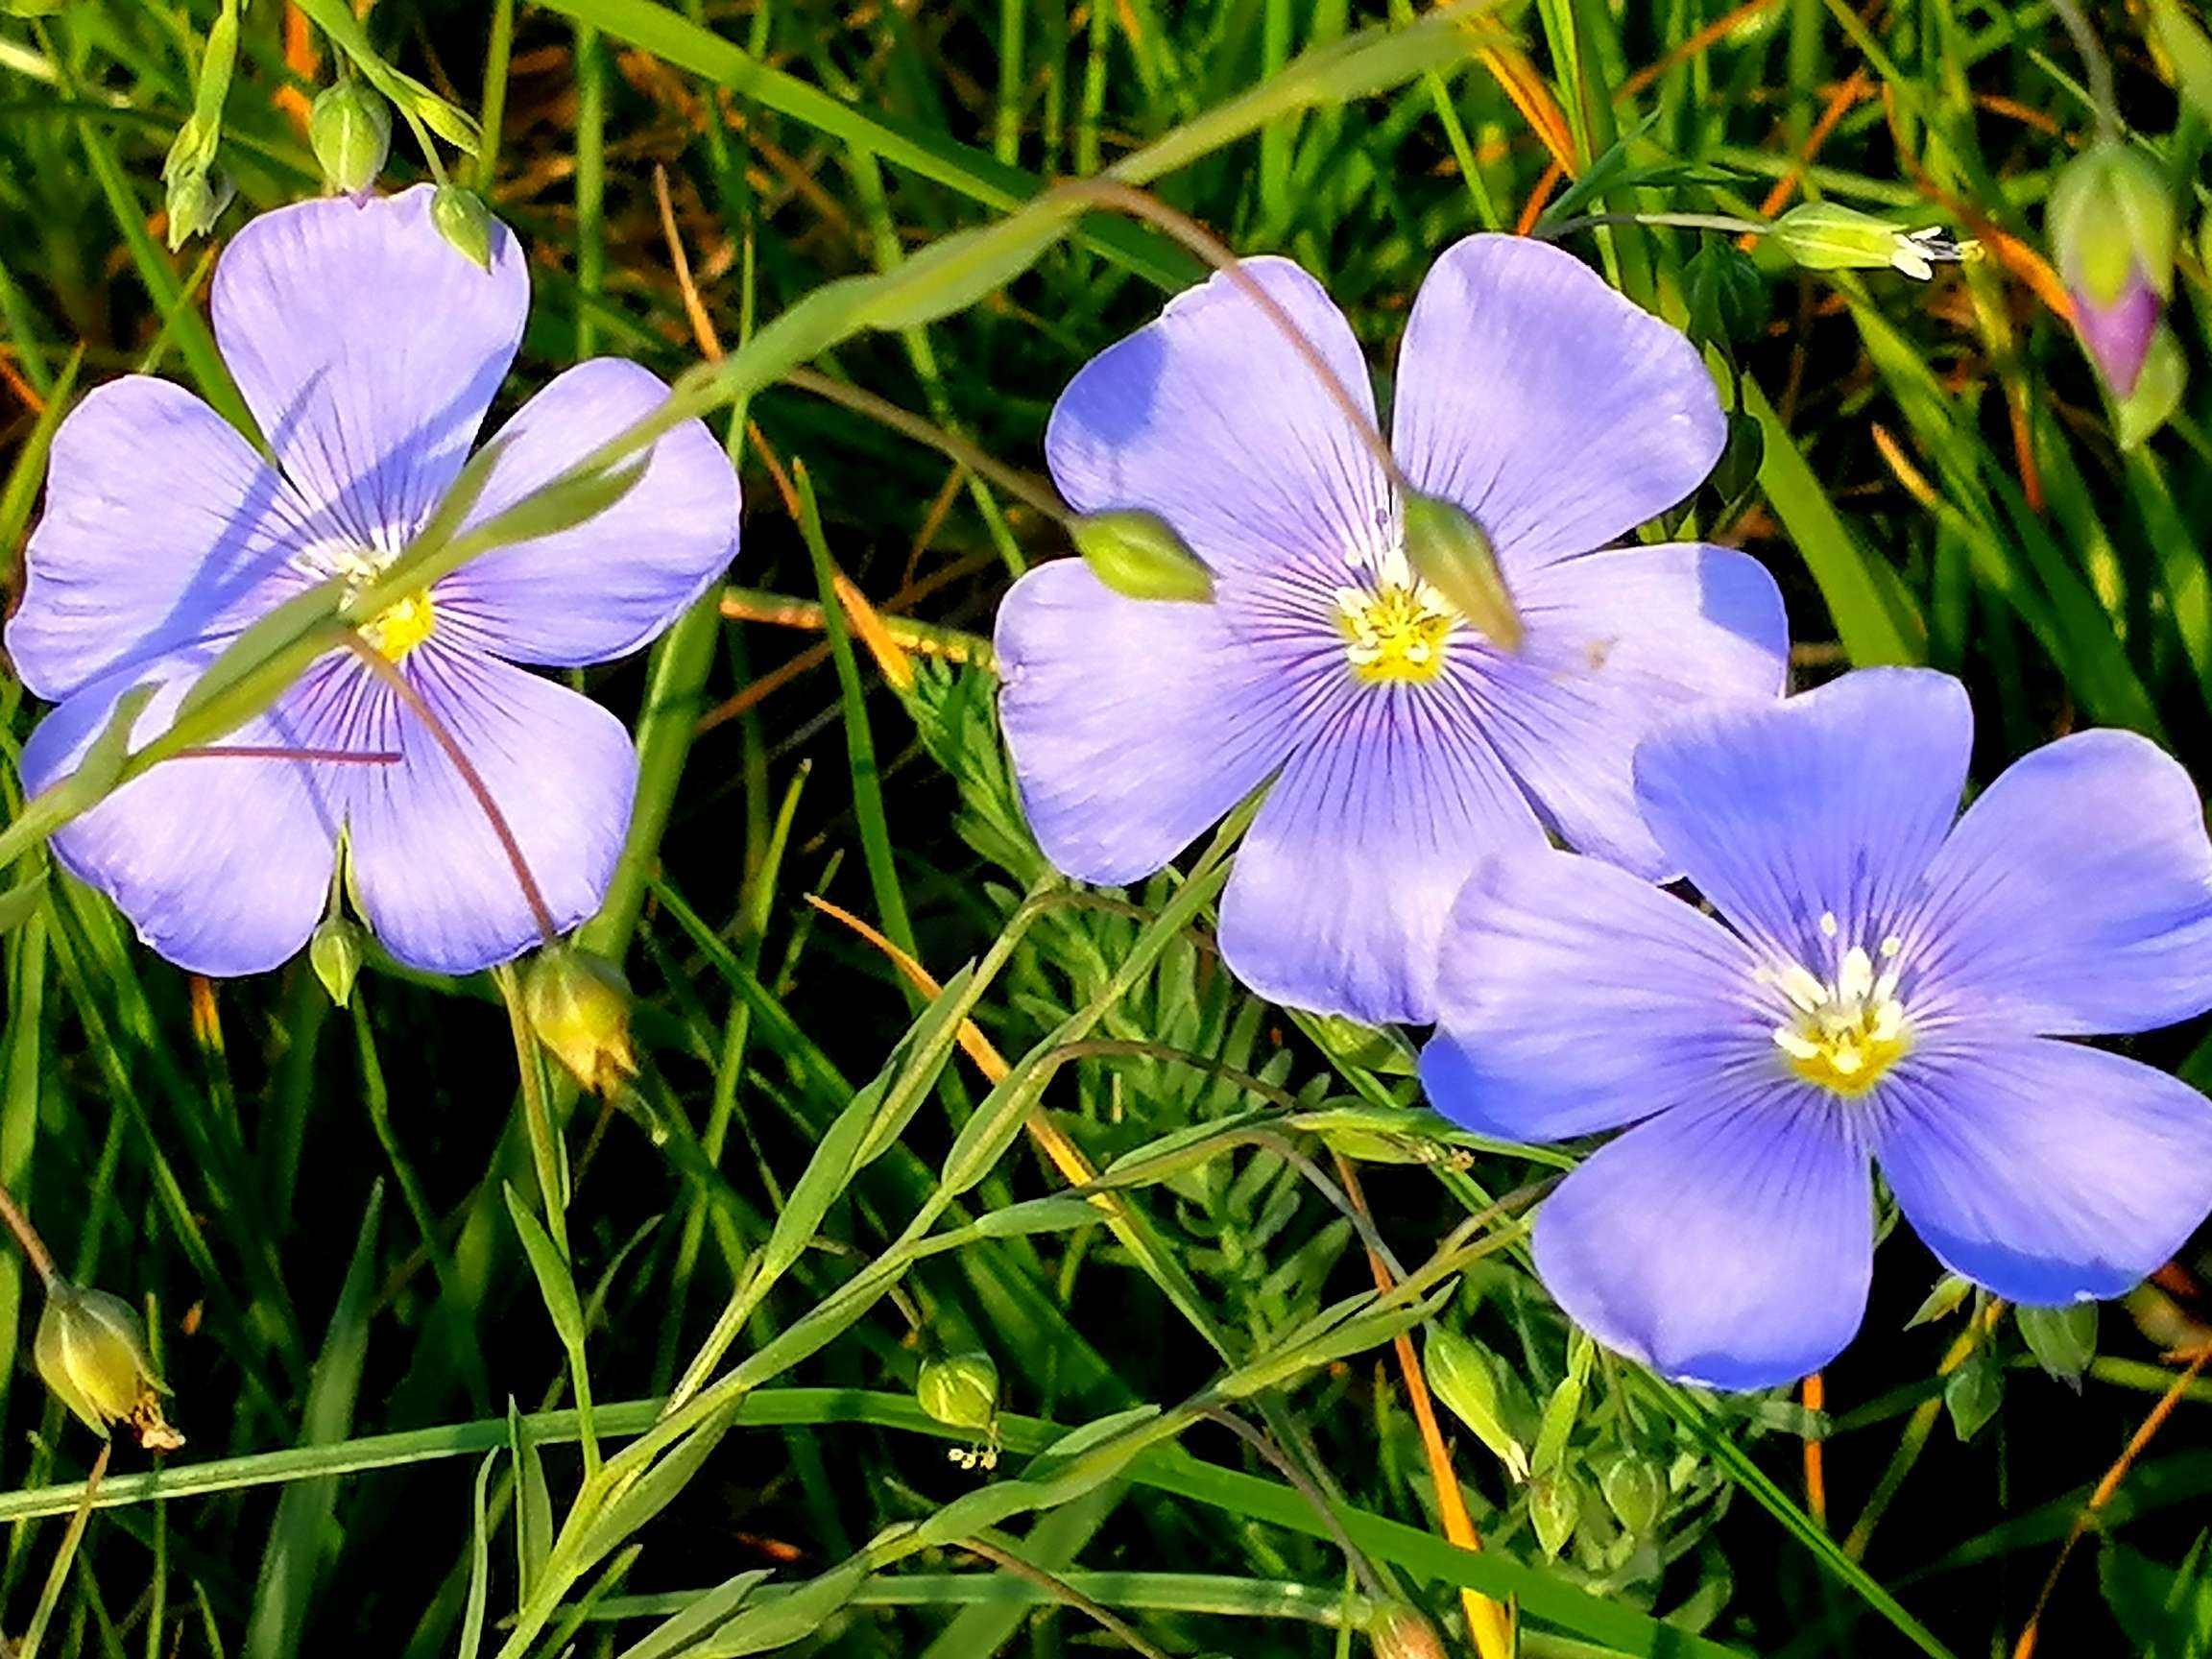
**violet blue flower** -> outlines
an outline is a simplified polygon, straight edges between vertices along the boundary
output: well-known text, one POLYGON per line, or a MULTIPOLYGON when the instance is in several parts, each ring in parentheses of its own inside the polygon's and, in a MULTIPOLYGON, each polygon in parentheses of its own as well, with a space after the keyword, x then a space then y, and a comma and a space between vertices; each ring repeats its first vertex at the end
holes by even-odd
MULTIPOLYGON (((35 732, 21 758, 25 788, 36 792, 70 771, 125 690, 158 685, 132 735, 141 744, 164 731, 198 674, 241 631, 284 600, 334 575, 364 583, 397 557, 453 484, 518 347, 529 297, 524 253, 504 228, 494 228, 489 272, 456 252, 431 226, 427 186, 385 200, 322 200, 264 214, 236 235, 215 273, 211 310, 220 349, 269 445, 265 456, 190 392, 133 374, 91 392, 55 434, 45 514, 27 548, 28 586, 5 639, 24 685, 62 706, 35 732)), ((347 887, 393 955, 421 969, 461 974, 516 956, 540 930, 488 818, 425 726, 352 655, 319 660, 270 711, 223 740, 225 746, 323 753, 347 758, 177 757, 134 780, 54 837, 59 860, 114 900, 153 949, 196 973, 235 975, 275 967, 298 951, 327 908, 343 837, 347 887)), ((610 881, 633 803, 637 758, 622 724, 576 692, 514 664, 574 667, 629 653, 668 625, 734 552, 739 494, 728 458, 697 421, 659 439, 640 482, 606 512, 575 527, 493 550, 392 608, 361 630, 448 727, 501 810, 560 929, 595 910, 610 881)), ((666 386, 635 364, 600 358, 563 372, 514 416, 471 523, 493 516, 661 403, 666 386)))
POLYGON ((2167 1260, 2212 1206, 2212 1101, 2140 1062, 2060 1038, 2145 1031, 2212 1008, 2212 852, 2198 793, 2182 768, 2140 735, 2103 730, 2062 737, 2015 763, 1953 825, 1972 746, 1972 713, 1959 682, 1928 670, 1866 669, 1780 704, 1691 711, 1646 739, 1633 764, 1644 817, 1719 917, 1595 861, 1547 851, 1492 859, 1470 881, 1445 934, 1438 1030, 1422 1070, 1437 1109, 1482 1133, 1544 1142, 1634 1124, 1569 1175, 1538 1213, 1537 1270, 1566 1312, 1603 1343, 1674 1377, 1726 1389, 1778 1384, 1823 1365, 1850 1340, 1865 1308, 1873 1244, 1869 1166, 1878 1162, 1904 1214, 1944 1265, 2010 1301, 2039 1307, 2117 1295, 2167 1260))
MULTIPOLYGON (((1107 589, 1080 560, 1053 562, 1017 582, 998 619, 1003 723, 1032 825, 1051 862, 1076 878, 1118 885, 1150 875, 1269 776, 1280 773, 1242 848, 1223 902, 1219 944, 1238 975, 1273 1000, 1376 1021, 1431 1018, 1437 940, 1451 902, 1480 856, 1510 847, 1543 847, 1549 831, 1649 878, 1675 873, 1631 800, 1628 757, 1654 715, 1714 696, 1775 697, 1786 670, 1786 625, 1774 583, 1744 554, 1696 543, 1599 549, 1692 493, 1722 451, 1725 424, 1711 379, 1691 344, 1563 252, 1529 239, 1478 234, 1442 254, 1411 308, 1396 382, 1393 451, 1411 487, 1469 514, 1489 541, 1525 634, 1513 652, 1483 637, 1407 565, 1401 502, 1379 458, 1252 296, 1219 275, 1084 367, 1057 402, 1046 441, 1053 478, 1078 511, 1143 510, 1166 521, 1211 573, 1213 603, 1131 599, 1107 589)), ((1286 312, 1372 420, 1369 376, 1348 325, 1311 276, 1270 256, 1241 266, 1286 312)))

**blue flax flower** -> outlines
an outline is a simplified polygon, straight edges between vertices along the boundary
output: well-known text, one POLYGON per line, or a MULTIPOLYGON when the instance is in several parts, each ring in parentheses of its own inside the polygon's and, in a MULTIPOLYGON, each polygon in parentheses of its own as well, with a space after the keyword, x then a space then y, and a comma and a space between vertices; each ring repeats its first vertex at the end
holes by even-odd
MULTIPOLYGON (((512 235, 494 227, 488 271, 454 251, 432 226, 427 186, 387 200, 313 202, 265 214, 240 231, 217 267, 211 302, 216 340, 268 446, 260 451, 189 392, 154 377, 129 375, 90 394, 55 434, 45 513, 27 548, 28 586, 5 639, 24 685, 60 706, 25 747, 23 781, 35 792, 70 771, 128 688, 159 686, 133 732, 140 744, 164 731, 199 673, 248 625, 321 580, 373 580, 426 522, 457 476, 518 347, 529 297, 524 256, 512 235)), ((426 726, 352 655, 318 661, 268 713, 223 740, 244 756, 173 758, 132 781, 54 838, 60 862, 112 898, 151 946, 184 968, 216 975, 267 970, 297 952, 326 909, 344 838, 347 885, 393 955, 423 970, 463 973, 517 955, 540 932, 490 820, 426 726)), ((621 723, 581 695, 514 664, 574 667, 629 653, 665 627, 729 562, 737 539, 738 487, 722 449, 695 420, 658 440, 640 482, 606 513, 565 530, 499 548, 395 605, 361 630, 447 727, 501 810, 560 929, 594 911, 609 884, 630 814, 637 762, 621 723)), ((499 457, 466 524, 496 515, 665 400, 666 387, 635 364, 600 358, 562 373, 505 423, 499 457)))
MULTIPOLYGON (((1478 234, 1444 252, 1412 304, 1394 396, 1393 454, 1413 490, 1455 504, 1486 533, 1525 633, 1510 652, 1482 635, 1409 566, 1394 481, 1318 376, 1248 293, 1218 275, 1085 366, 1059 399, 1046 433, 1047 462, 1061 492, 1082 513, 1138 509, 1163 517, 1210 571, 1214 602, 1138 600, 1110 591, 1080 560, 1049 563, 1018 582, 998 615, 1003 723, 1032 826, 1054 865, 1082 879, 1118 885, 1150 875, 1261 782, 1279 774, 1242 849, 1223 902, 1219 944, 1239 977, 1274 1000, 1377 1021, 1432 1018, 1437 937, 1452 901, 1480 856, 1558 836, 1649 878, 1676 872, 1633 807, 1628 757, 1653 716, 1714 696, 1777 696, 1786 664, 1786 623, 1772 580, 1744 554, 1699 544, 1606 546, 1694 491, 1721 451, 1725 426, 1711 379, 1690 343, 1561 251, 1523 238, 1478 234)), ((1269 256, 1241 266, 1281 306, 1373 421, 1369 375, 1348 324, 1310 276, 1269 256)))
POLYGON ((2019 760, 1955 822, 1971 749, 1972 713, 1959 682, 1927 670, 1870 669, 1776 705, 1694 711, 1649 736, 1633 761, 1637 798, 1653 831, 1719 916, 1593 861, 1554 852, 1496 858, 1472 878, 1446 929, 1438 1034, 1424 1053, 1424 1080, 1441 1112, 1484 1133, 1545 1142, 1634 1123, 1568 1177, 1538 1214, 1536 1266, 1564 1310, 1605 1344, 1683 1380, 1734 1389, 1774 1385, 1823 1365, 1850 1340, 1864 1311, 1872 1257, 1870 1166, 1877 1160, 1904 1214, 1945 1265, 2012 1302, 2043 1306, 2117 1295, 2170 1257, 2212 1205, 2212 1102, 2149 1066, 2062 1038, 2150 1030, 2212 1007, 2212 853, 2198 794, 2182 768, 2141 736, 2106 730, 2068 735, 2019 760))

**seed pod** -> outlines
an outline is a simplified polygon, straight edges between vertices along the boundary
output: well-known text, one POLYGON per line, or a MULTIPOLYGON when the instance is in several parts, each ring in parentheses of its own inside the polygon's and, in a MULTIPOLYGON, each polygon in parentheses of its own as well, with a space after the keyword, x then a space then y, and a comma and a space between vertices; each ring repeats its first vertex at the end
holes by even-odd
POLYGON ((34 1358, 45 1384, 74 1414, 106 1439, 112 1422, 130 1422, 142 1447, 150 1451, 172 1451, 183 1445, 183 1436, 163 1419, 158 1398, 169 1390, 156 1374, 144 1342, 140 1321, 132 1308, 114 1295, 54 1280, 35 1337, 34 1358))

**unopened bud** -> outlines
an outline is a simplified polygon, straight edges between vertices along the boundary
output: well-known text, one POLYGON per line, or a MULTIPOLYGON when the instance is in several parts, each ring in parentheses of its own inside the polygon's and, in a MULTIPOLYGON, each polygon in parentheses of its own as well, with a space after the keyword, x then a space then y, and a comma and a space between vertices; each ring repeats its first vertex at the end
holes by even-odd
POLYGON ((363 81, 350 75, 323 91, 314 101, 309 127, 310 145, 331 192, 354 196, 368 189, 383 169, 390 152, 392 117, 389 103, 363 81))
POLYGON ((2086 350, 2115 393, 2124 397, 2131 393, 2148 355, 2163 301, 2171 289, 2177 227, 2173 192, 2157 165, 2130 145, 2117 141, 2099 144, 2067 164, 2054 184, 2044 219, 2052 254, 2074 306, 2076 327, 2086 350))
POLYGON ((1426 1377, 1434 1394, 1503 1462, 1513 1479, 1524 1481, 1531 1472, 1527 1452, 1504 1425, 1496 1377, 1486 1354, 1471 1340, 1438 1325, 1430 1331, 1425 1345, 1426 1377))
POLYGON ((1079 552, 1100 583, 1116 592, 1135 599, 1207 603, 1214 597, 1212 575, 1169 524, 1158 516, 1142 510, 1112 510, 1075 517, 1070 531, 1079 552))
POLYGON ((1509 653, 1518 650, 1523 638, 1522 622, 1504 582, 1490 541, 1473 517, 1455 504, 1435 496, 1408 492, 1403 509, 1406 558, 1414 574, 1427 582, 1491 643, 1509 653))
POLYGON ((1380 1609, 1369 1628, 1375 1659, 1446 1659, 1446 1648, 1433 1624, 1418 1611, 1403 1604, 1391 1604, 1380 1609))
POLYGON ((1563 1470, 1536 1477, 1529 1488, 1529 1517, 1539 1544, 1548 1558, 1556 1558, 1574 1534, 1580 1514, 1582 1494, 1578 1481, 1563 1470))
POLYGON ((320 925, 312 936, 309 947, 310 966, 336 1007, 347 1007, 365 954, 362 929, 348 919, 332 916, 320 925))
POLYGON ((158 1398, 168 1391, 155 1371, 143 1338, 141 1322, 130 1306, 114 1295, 53 1281, 35 1338, 35 1362, 47 1386, 74 1414, 106 1439, 112 1422, 129 1422, 144 1450, 165 1452, 183 1446, 183 1436, 164 1420, 158 1398))
POLYGON ((1624 1455, 1615 1457, 1600 1474, 1600 1489, 1607 1505, 1629 1534, 1641 1537, 1648 1534, 1663 1513, 1667 1491, 1665 1477, 1655 1464, 1640 1455, 1624 1455))
POLYGON ((433 223, 443 237, 462 254, 488 271, 491 265, 493 220, 481 200, 474 193, 451 184, 442 184, 436 188, 430 206, 433 223))
POLYGON ((1976 243, 1951 241, 1934 228, 1909 231, 1880 218, 1830 201, 1802 203, 1774 223, 1770 235, 1797 265, 1810 270, 1891 268, 1922 281, 1931 277, 1933 263, 1960 261, 1974 254, 1976 243))
POLYGON ((605 959, 563 943, 543 949, 524 972, 521 992, 524 1015, 539 1040, 586 1088, 611 1095, 637 1073, 629 1033, 630 993, 619 969, 605 959))
POLYGON ((208 166, 182 168, 169 177, 166 191, 167 245, 173 252, 190 239, 207 234, 235 195, 235 186, 227 175, 208 166))

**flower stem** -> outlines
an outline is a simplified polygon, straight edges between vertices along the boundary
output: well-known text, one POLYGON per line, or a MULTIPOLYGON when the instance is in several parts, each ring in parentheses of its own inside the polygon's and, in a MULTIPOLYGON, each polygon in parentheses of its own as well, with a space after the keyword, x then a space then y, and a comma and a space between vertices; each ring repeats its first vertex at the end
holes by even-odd
MULTIPOLYGON (((518 977, 512 964, 500 964, 492 973, 508 1012, 516 1050, 524 1118, 547 1232, 572 1278, 573 1264, 565 1220, 568 1188, 565 1152, 550 1111, 541 1047, 524 1011, 518 977)), ((569 1365, 578 1412, 581 1444, 587 1483, 597 1478, 601 1463, 589 1374, 580 1343, 569 1351, 569 1365)))
POLYGON ((1534 232, 1539 240, 1555 241, 1579 230, 1606 226, 1634 225, 1700 229, 1745 236, 1764 236, 1774 228, 1769 222, 1726 215, 1685 212, 1607 212, 1577 216, 1534 232))
POLYGON ((2118 113, 2111 61, 2077 0, 2052 0, 2052 9, 2069 34, 2085 69, 2090 98, 2098 122, 2100 139, 2105 141, 2119 140, 2126 129, 2118 113))
POLYGON ((12 1236, 27 1261, 49 1290, 57 1282, 58 1274, 52 1255, 15 1198, 4 1184, 0 1184, 0 1220, 12 1236))
POLYGON ((378 679, 427 730, 455 769, 484 813, 513 871, 544 945, 556 944, 559 930, 513 830, 481 776, 443 720, 392 661, 350 631, 343 637, 344 645, 378 679))
MULTIPOLYGON (((1440 1427, 1421 1360, 1409 1334, 1402 1332, 1393 1340, 1394 1355, 1420 1434, 1448 1542, 1469 1551, 1480 1551, 1481 1543, 1471 1517, 1440 1427)), ((1503 1604, 1472 1589, 1462 1587, 1460 1599, 1480 1659, 1508 1659, 1515 1649, 1512 1616, 1503 1604)), ((1355 1165, 1339 1151, 1333 1154, 1343 1192, 1363 1220, 1371 1216, 1355 1165)), ((1367 1248, 1372 1278, 1379 1294, 1388 1294, 1403 1276, 1371 1242, 1367 1248)))

